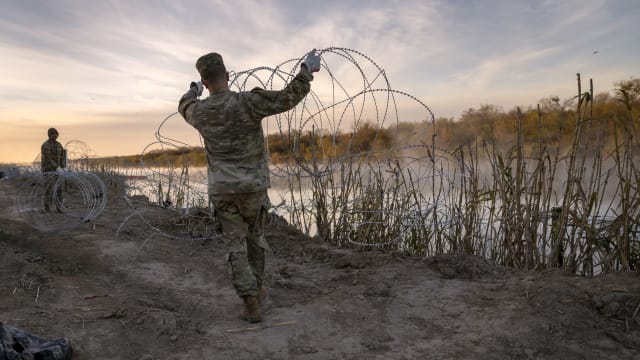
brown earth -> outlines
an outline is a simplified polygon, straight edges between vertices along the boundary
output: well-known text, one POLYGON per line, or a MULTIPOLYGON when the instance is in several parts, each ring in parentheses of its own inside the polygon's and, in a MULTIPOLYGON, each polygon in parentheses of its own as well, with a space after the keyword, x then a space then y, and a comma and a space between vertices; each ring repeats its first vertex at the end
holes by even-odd
MULTIPOLYGON (((59 233, 41 233, 19 216, 14 204, 15 194, 7 181, 0 180, 0 322, 49 339, 68 337, 74 346, 74 359, 588 359, 640 359, 640 276, 636 273, 620 273, 591 278, 568 276, 560 271, 532 272, 502 268, 477 257, 457 255, 417 258, 399 254, 338 248, 302 235, 278 219, 268 227, 268 239, 272 248, 267 265, 269 293, 263 323, 249 324, 240 318, 241 303, 230 285, 224 260, 224 248, 217 242, 168 238, 134 217, 121 227, 124 219, 134 211, 123 199, 110 199, 106 209, 96 220, 59 233)), ((153 219, 161 219, 166 210, 155 208, 145 210, 153 219)))

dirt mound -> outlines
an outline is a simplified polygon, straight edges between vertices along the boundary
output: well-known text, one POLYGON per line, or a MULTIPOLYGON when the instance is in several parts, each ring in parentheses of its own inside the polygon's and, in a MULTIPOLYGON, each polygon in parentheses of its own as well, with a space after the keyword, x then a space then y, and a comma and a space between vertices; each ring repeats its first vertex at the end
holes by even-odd
POLYGON ((431 257, 426 259, 427 263, 440 273, 445 279, 452 279, 456 278, 474 280, 484 278, 498 278, 506 273, 507 269, 499 267, 480 257, 461 254, 445 254, 431 257))
MULTIPOLYGON (((558 271, 530 272, 502 268, 480 258, 451 253, 431 258, 415 258, 400 254, 335 247, 303 235, 276 217, 269 226, 267 236, 272 249, 269 255, 266 280, 269 291, 262 324, 249 324, 240 319, 241 304, 229 283, 222 245, 214 239, 202 240, 166 236, 162 233, 186 229, 178 214, 162 208, 133 208, 122 199, 110 199, 103 213, 93 221, 60 233, 41 233, 25 223, 12 202, 13 190, 0 180, 0 274, 0 322, 52 339, 67 337, 74 345, 74 359, 523 359, 640 359, 640 277, 637 273, 613 274, 592 278, 570 277, 558 271)), ((204 222, 191 228, 193 236, 210 234, 215 224, 204 222)))

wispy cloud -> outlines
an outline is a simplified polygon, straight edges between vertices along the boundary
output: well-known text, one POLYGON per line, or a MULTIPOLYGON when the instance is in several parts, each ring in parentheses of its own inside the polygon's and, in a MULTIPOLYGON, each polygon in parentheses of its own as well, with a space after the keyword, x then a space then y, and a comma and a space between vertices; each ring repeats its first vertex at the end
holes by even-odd
POLYGON ((478 91, 497 86, 496 82, 505 79, 510 79, 514 80, 522 70, 527 68, 534 69, 534 62, 557 53, 560 48, 550 48, 546 49, 518 49, 511 53, 485 59, 479 64, 462 73, 453 76, 456 82, 462 83, 471 91, 478 91))

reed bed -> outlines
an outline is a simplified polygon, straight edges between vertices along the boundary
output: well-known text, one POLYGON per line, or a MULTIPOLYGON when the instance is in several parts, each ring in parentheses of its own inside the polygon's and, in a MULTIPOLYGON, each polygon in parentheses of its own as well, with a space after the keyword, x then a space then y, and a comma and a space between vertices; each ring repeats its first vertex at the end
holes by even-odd
MULTIPOLYGON (((568 149, 548 145, 533 133, 526 140, 522 125, 523 115, 519 108, 515 115, 516 133, 511 146, 504 146, 504 141, 496 141, 494 132, 482 139, 475 139, 451 152, 441 151, 432 143, 413 146, 383 152, 364 152, 319 160, 322 140, 319 136, 308 161, 298 157, 299 171, 288 177, 288 220, 302 230, 340 246, 402 251, 423 257, 451 252, 482 256, 502 265, 527 269, 561 268, 570 273, 588 276, 614 271, 637 270, 640 266, 640 173, 637 166, 635 130, 628 128, 636 122, 630 106, 625 118, 618 119, 612 134, 614 147, 608 148, 599 119, 593 116, 593 87, 583 92, 579 75, 572 144, 568 149), (587 134, 596 134, 596 138, 587 140, 587 134)), ((538 108, 538 124, 546 115, 538 108)))

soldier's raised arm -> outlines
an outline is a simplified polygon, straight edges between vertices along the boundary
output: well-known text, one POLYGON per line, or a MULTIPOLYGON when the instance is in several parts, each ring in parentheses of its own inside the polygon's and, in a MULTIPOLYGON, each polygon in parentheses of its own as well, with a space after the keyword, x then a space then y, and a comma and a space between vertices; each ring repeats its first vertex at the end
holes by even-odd
POLYGON ((310 83, 313 79, 312 73, 320 71, 320 58, 315 48, 305 56, 305 58, 300 67, 300 71, 288 85, 283 90, 277 91, 273 91, 256 88, 249 93, 249 102, 254 113, 259 117, 264 117, 284 112, 293 108, 310 92, 310 83))

